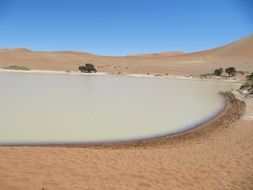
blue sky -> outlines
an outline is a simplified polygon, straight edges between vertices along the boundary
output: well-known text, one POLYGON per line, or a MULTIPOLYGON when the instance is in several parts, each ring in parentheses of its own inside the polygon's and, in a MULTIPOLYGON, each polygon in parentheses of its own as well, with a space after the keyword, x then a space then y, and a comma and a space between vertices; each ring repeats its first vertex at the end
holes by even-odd
POLYGON ((37 50, 51 51, 56 50, 69 50, 84 51, 102 55, 123 55, 135 53, 142 53, 180 50, 189 52, 207 49, 219 46, 249 35, 253 33, 253 0, 0 0, 0 48, 17 48, 22 47, 37 50))

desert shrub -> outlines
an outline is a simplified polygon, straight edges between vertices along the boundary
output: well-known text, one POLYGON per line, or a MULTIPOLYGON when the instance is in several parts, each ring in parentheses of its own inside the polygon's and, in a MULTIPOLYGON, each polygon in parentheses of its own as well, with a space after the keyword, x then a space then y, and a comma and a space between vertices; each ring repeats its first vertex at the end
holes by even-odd
POLYGON ((247 79, 249 80, 253 80, 253 71, 251 74, 246 76, 247 79))
POLYGON ((12 66, 9 66, 3 69, 14 70, 30 70, 30 69, 24 66, 10 65, 12 66))
POLYGON ((205 74, 200 74, 201 79, 202 78, 206 78, 214 76, 213 75, 213 73, 203 73, 205 74))
POLYGON ((78 69, 82 72, 86 73, 97 72, 97 71, 94 65, 89 63, 88 63, 83 66, 79 66, 79 68, 78 69))
POLYGON ((246 76, 247 80, 240 88, 241 91, 246 91, 246 95, 253 95, 253 71, 250 75, 246 76))
POLYGON ((243 71, 238 71, 236 72, 242 75, 245 75, 245 72, 243 71))
POLYGON ((235 67, 229 67, 225 69, 225 72, 230 76, 235 76, 236 75, 236 71, 235 67))
POLYGON ((249 80, 247 80, 240 88, 240 89, 253 88, 253 79, 249 80))
POLYGON ((218 68, 220 69, 215 69, 214 72, 215 75, 220 76, 222 75, 224 70, 222 69, 224 68, 218 68))

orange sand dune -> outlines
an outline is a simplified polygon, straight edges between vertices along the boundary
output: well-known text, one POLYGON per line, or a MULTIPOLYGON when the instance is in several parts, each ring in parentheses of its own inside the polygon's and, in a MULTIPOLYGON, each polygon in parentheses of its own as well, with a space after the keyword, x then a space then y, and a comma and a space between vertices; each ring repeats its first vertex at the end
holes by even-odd
POLYGON ((104 56, 100 56, 86 53, 65 51, 61 52, 42 52, 32 51, 25 49, 0 49, 0 67, 6 67, 10 65, 21 65, 31 68, 29 69, 50 70, 60 70, 64 71, 69 70, 77 70, 78 66, 82 65, 89 62, 95 64, 99 72, 120 73, 129 73, 144 74, 148 73, 161 74, 188 75, 195 74, 200 74, 212 72, 215 68, 233 66, 240 70, 252 72, 253 70, 253 35, 248 37, 227 45, 217 48, 205 51, 185 54, 179 54, 172 56, 167 56, 162 53, 160 54, 141 56, 124 56, 120 57, 104 56))
POLYGON ((153 58, 166 57, 170 57, 180 55, 184 53, 180 51, 175 51, 173 52, 163 52, 159 53, 143 54, 131 54, 126 56, 130 57, 134 57, 147 58, 153 58))

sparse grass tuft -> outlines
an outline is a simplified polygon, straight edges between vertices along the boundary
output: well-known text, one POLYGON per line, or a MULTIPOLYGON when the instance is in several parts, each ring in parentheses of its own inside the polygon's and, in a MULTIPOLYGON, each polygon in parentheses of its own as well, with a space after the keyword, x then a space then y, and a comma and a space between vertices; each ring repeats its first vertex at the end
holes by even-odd
POLYGON ((9 66, 3 69, 14 70, 30 70, 30 69, 24 66, 10 65, 12 66, 9 66))

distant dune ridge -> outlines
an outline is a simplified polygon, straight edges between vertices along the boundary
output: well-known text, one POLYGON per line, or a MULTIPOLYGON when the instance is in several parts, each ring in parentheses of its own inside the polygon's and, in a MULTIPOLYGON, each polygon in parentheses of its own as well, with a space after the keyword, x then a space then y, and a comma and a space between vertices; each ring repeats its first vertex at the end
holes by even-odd
POLYGON ((126 56, 131 57, 136 57, 151 58, 166 57, 170 57, 180 55, 184 53, 185 52, 179 51, 173 51, 171 52, 163 52, 159 53, 143 54, 131 54, 126 56))
POLYGON ((216 48, 204 51, 193 53, 173 52, 169 52, 146 54, 140 54, 124 56, 101 56, 83 52, 63 51, 46 52, 38 51, 32 51, 24 48, 10 49, 0 49, 0 67, 3 68, 12 65, 21 65, 31 69, 48 70, 77 70, 78 66, 88 63, 94 64, 97 68, 99 72, 120 73, 129 73, 144 74, 148 73, 161 74, 189 75, 194 74, 200 74, 210 72, 216 68, 232 66, 244 71, 253 71, 253 35, 252 35, 235 42, 216 48))

